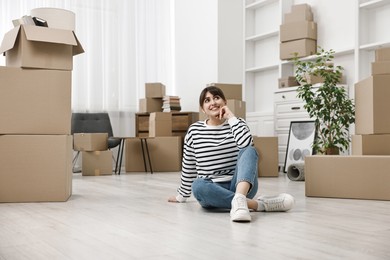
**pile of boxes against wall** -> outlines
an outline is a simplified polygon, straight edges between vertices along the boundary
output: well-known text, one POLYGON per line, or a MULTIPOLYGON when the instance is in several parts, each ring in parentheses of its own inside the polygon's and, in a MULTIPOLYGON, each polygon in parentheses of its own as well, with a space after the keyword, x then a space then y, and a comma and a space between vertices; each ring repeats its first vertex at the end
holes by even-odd
POLYGON ((18 25, 5 34, 0 49, 1 53, 5 53, 6 66, 0 68, 0 131, 0 202, 34 202, 67 201, 72 192, 72 173, 71 169, 72 161, 71 112, 71 73, 73 65, 73 55, 84 52, 72 28, 67 30, 54 28, 48 27, 41 27, 33 25, 18 25))
POLYGON ((73 150, 78 151, 82 153, 82 176, 93 176, 108 175, 112 175, 113 169, 112 151, 108 149, 108 133, 74 133, 73 138, 73 150))
POLYGON ((290 13, 284 14, 284 20, 282 25, 280 25, 280 60, 286 60, 290 59, 294 57, 294 53, 297 53, 298 58, 309 56, 315 54, 317 50, 317 24, 313 20, 313 14, 310 5, 306 4, 301 4, 297 5, 293 5, 290 13))
POLYGON ((355 135, 352 136, 352 156, 312 156, 306 157, 305 162, 306 196, 386 200, 390 200, 390 175, 388 170, 390 166, 390 118, 388 115, 390 111, 390 48, 376 49, 375 58, 375 62, 372 63, 372 75, 367 78, 362 80, 355 84, 355 135))

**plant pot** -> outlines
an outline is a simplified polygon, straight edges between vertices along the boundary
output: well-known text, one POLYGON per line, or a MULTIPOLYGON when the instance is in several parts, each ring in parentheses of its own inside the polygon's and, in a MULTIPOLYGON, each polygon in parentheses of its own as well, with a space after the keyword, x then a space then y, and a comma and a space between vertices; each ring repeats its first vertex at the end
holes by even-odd
POLYGON ((338 147, 329 147, 331 148, 326 148, 325 151, 325 153, 323 154, 328 155, 339 155, 340 153, 340 151, 338 147))

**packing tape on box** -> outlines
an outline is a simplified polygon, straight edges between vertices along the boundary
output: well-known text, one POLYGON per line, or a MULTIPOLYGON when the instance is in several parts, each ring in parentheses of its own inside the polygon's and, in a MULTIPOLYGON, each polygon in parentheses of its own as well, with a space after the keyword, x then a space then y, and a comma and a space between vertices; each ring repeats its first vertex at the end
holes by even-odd
POLYGON ((62 29, 68 30, 75 31, 75 15, 76 14, 71 11, 63 9, 57 8, 36 8, 31 10, 30 15, 33 17, 37 17, 42 19, 46 21, 47 23, 49 28, 62 29))
POLYGON ((288 169, 287 170, 287 175, 290 180, 295 181, 303 181, 305 180, 304 169, 304 164, 302 163, 296 163, 298 164, 293 164, 289 165, 288 169))

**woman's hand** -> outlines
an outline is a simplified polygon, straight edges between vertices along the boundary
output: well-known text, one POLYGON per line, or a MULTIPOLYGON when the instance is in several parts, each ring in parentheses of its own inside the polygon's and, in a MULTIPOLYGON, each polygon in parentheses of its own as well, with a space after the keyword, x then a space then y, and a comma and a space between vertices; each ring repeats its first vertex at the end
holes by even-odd
POLYGON ((225 105, 226 106, 221 107, 219 115, 219 117, 220 121, 221 119, 225 119, 229 120, 230 118, 234 117, 234 115, 229 108, 225 105))
POLYGON ((179 202, 178 200, 177 202, 176 196, 172 196, 168 198, 168 202, 180 203, 179 202))

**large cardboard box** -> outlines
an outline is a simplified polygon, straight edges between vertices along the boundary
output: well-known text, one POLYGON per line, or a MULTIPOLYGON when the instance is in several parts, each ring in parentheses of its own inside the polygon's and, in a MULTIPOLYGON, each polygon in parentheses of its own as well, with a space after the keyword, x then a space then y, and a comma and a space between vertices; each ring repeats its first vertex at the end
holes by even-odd
POLYGON ((390 61, 390 47, 385 47, 387 48, 383 48, 377 49, 375 51, 375 61, 390 61))
POLYGON ((258 152, 259 156, 258 167, 258 177, 279 177, 278 168, 278 137, 261 137, 253 136, 254 146, 258 152))
MULTIPOLYGON (((227 101, 227 105, 234 115, 237 117, 243 118, 245 121, 246 117, 246 102, 244 101, 233 99, 228 99, 227 101)), ((199 110, 199 120, 205 120, 207 117, 205 113, 203 112, 201 108, 199 110)))
POLYGON ((310 39, 317 40, 317 25, 315 22, 311 21, 299 21, 295 22, 287 23, 280 25, 280 42, 284 42, 302 39, 310 39))
POLYGON ((390 60, 386 61, 378 61, 371 63, 371 74, 374 75, 386 74, 390 74, 390 60))
POLYGON ((152 112, 154 113, 150 113, 149 122, 149 137, 168 136, 172 136, 172 114, 168 112, 152 112))
POLYGON ((383 134, 381 135, 352 135, 352 155, 390 155, 390 134, 383 134))
POLYGON ((21 25, 14 28, 5 34, 0 49, 0 53, 6 53, 6 65, 11 67, 36 68, 62 70, 72 70, 73 66, 73 56, 84 52, 82 47, 73 31, 29 25, 21 25))
POLYGON ((390 94, 390 75, 373 75, 355 84, 355 134, 386 134, 390 133, 390 116, 389 118, 390 104, 389 100, 390 94))
POLYGON ((70 134, 71 128, 71 71, 43 70, 31 70, 7 67, 0 67, 0 134, 59 134, 66 135, 70 134))
POLYGON ((313 197, 325 197, 336 198, 359 199, 390 200, 390 172, 385 169, 390 169, 390 156, 335 156, 327 155, 323 156, 317 155, 305 157, 305 188, 306 196, 313 197))
POLYGON ((163 98, 166 94, 166 88, 164 84, 160 83, 156 82, 158 83, 145 83, 145 97, 148 98, 163 98))
POLYGON ((162 98, 142 98, 144 99, 139 99, 139 112, 162 112, 163 101, 162 98))
POLYGON ((294 58, 294 53, 297 53, 297 57, 299 58, 309 56, 315 54, 317 46, 316 45, 316 40, 308 39, 300 39, 302 40, 297 40, 286 42, 280 43, 280 59, 282 60, 286 60, 294 58))
POLYGON ((0 202, 54 202, 67 201, 72 192, 72 135, 0 135, 0 202))
POLYGON ((108 175, 112 175, 113 171, 113 166, 112 153, 111 149, 106 151, 83 151, 82 154, 82 176, 93 176, 108 175))
POLYGON ((219 88, 223 91, 224 94, 226 99, 229 99, 242 100, 242 84, 236 84, 218 83, 209 83, 211 84, 207 84, 207 86, 215 86, 219 88))
POLYGON ((73 144, 73 150, 78 151, 103 151, 108 150, 108 133, 74 133, 73 144))
MULTIPOLYGON (((150 156, 153 172, 176 172, 181 171, 182 152, 183 144, 183 138, 179 136, 174 136, 170 137, 163 137, 147 138, 148 148, 150 156)), ((144 150, 147 168, 147 171, 151 171, 150 170, 147 160, 146 149, 142 150, 141 146, 141 142, 139 138, 130 138, 125 140, 125 172, 144 172, 145 170, 142 151, 144 150)))

